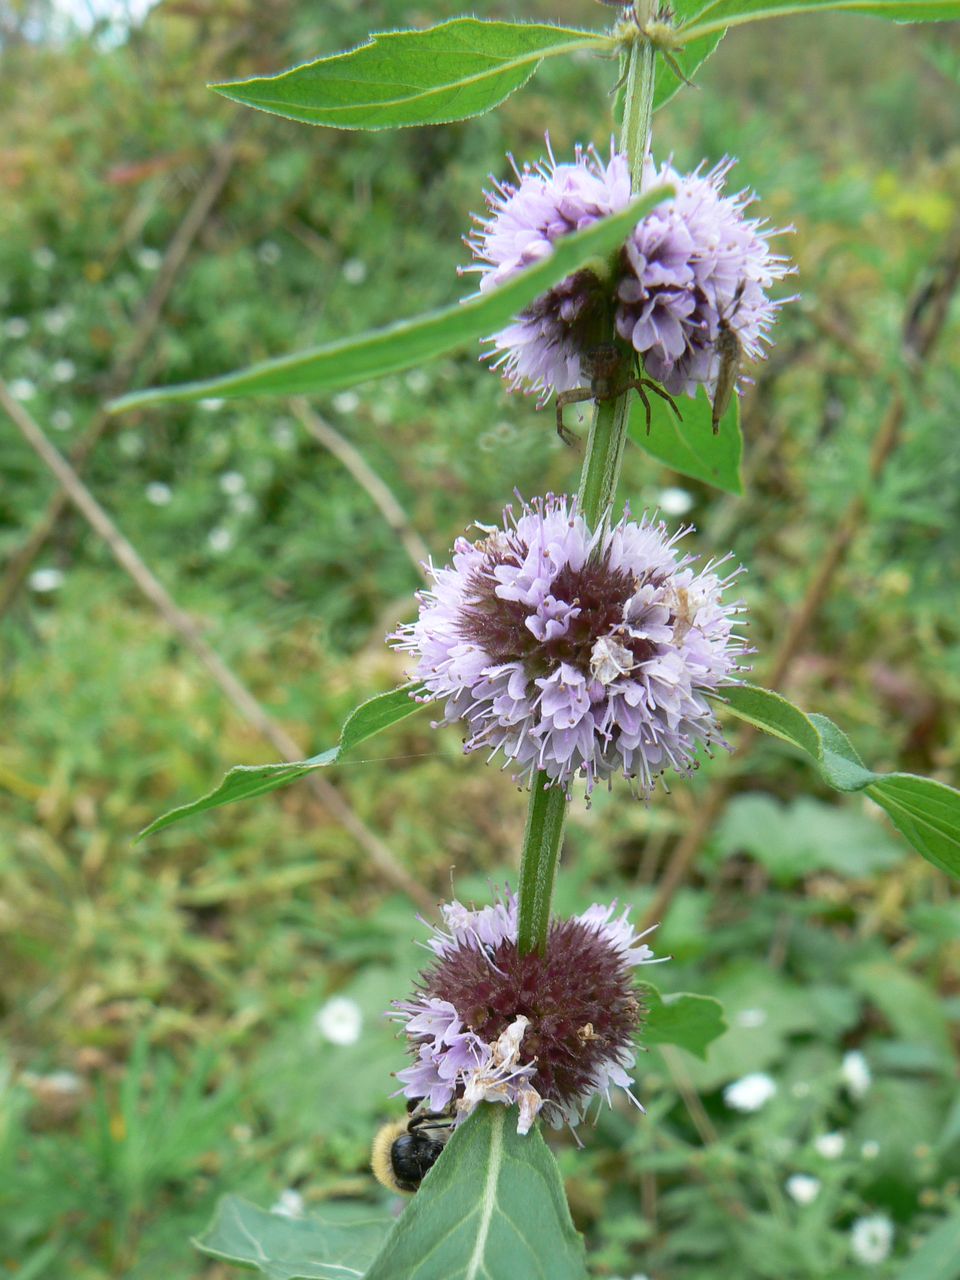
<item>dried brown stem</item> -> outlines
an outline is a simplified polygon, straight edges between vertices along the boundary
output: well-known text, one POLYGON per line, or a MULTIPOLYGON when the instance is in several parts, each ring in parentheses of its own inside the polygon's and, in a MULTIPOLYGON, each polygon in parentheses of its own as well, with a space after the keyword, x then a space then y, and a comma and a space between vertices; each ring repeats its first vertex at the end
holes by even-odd
MULTIPOLYGON (((88 489, 70 463, 53 446, 31 415, 13 398, 4 382, 0 379, 0 406, 14 422, 25 440, 55 476, 65 496, 108 547, 113 556, 178 637, 208 671, 231 704, 250 725, 288 761, 303 760, 304 754, 296 742, 269 714, 206 641, 196 623, 176 603, 88 489)), ((385 843, 371 831, 330 782, 314 774, 306 780, 318 802, 354 837, 385 881, 408 895, 421 909, 431 909, 434 901, 423 888, 397 860, 385 843)))
MULTIPOLYGON (((897 447, 910 403, 906 393, 898 384, 872 445, 868 470, 868 483, 851 499, 836 525, 834 534, 818 560, 818 567, 789 623, 765 681, 773 690, 781 686, 801 649, 810 626, 827 599, 836 574, 863 522, 869 489, 880 479, 888 462, 897 447)), ((711 828, 725 806, 731 784, 731 775, 727 772, 712 782, 701 801, 694 819, 672 853, 644 922, 647 926, 663 920, 711 828)), ((915 382, 919 383, 927 361, 945 325, 951 300, 960 282, 960 226, 952 234, 949 247, 937 271, 935 291, 928 286, 924 292, 922 325, 917 323, 918 304, 908 304, 907 318, 914 323, 909 354, 915 382)), ((739 761, 747 754, 758 731, 753 725, 743 725, 732 760, 739 761)))
POLYGON ((423 581, 428 581, 423 564, 429 560, 429 551, 424 541, 412 526, 406 513, 391 489, 372 469, 356 447, 315 411, 303 397, 291 399, 291 409, 310 436, 337 458, 369 496, 380 511, 389 527, 399 538, 416 571, 423 581))
MULTIPOLYGON (((153 337, 166 303, 197 236, 227 181, 237 154, 237 139, 232 139, 218 149, 208 176, 197 192, 167 249, 153 285, 135 320, 129 342, 123 347, 108 378, 105 399, 125 389, 153 337)), ((19 593, 33 563, 54 532, 71 502, 61 488, 53 496, 26 540, 10 559, 0 589, 0 620, 7 613, 19 593)), ((71 455, 71 463, 78 472, 82 470, 111 421, 109 413, 102 407, 94 415, 71 455)))

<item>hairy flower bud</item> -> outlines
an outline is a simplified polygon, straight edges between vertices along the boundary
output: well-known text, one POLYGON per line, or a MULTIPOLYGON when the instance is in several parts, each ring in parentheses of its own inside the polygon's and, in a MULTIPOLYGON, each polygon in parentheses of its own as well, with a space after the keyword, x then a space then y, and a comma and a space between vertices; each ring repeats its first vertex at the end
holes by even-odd
POLYGON ((420 617, 390 637, 396 646, 417 656, 416 677, 425 684, 429 699, 443 702, 446 724, 464 720, 469 731, 465 749, 500 752, 528 783, 539 769, 569 791, 574 778, 584 778, 588 796, 597 781, 621 771, 646 795, 666 768, 689 774, 698 744, 720 740, 712 706, 705 695, 735 681, 739 657, 748 652, 733 626, 740 602, 725 602, 722 595, 741 570, 719 572, 730 556, 694 571, 693 557, 680 555, 675 547, 687 528, 670 535, 664 523, 628 518, 591 530, 568 498, 549 496, 522 507, 518 516, 508 506, 502 528, 488 529, 479 541, 457 540, 451 567, 430 569, 435 588, 420 594, 420 617))
POLYGON ((517 942, 517 903, 509 890, 494 906, 472 911, 456 901, 441 907, 444 924, 428 943, 436 962, 420 976, 418 993, 411 1000, 396 1002, 392 1016, 402 1023, 416 1062, 398 1074, 405 1097, 425 1100, 433 1111, 451 1107, 460 1121, 482 1100, 519 1105, 518 1132, 527 1133, 538 1113, 554 1125, 577 1124, 596 1095, 611 1101, 610 1086, 620 1086, 639 1107, 631 1091, 634 1040, 642 1020, 641 1004, 634 989, 632 968, 655 961, 651 950, 634 931, 626 910, 617 917, 615 905, 595 905, 579 916, 552 922, 543 954, 520 955, 517 942))

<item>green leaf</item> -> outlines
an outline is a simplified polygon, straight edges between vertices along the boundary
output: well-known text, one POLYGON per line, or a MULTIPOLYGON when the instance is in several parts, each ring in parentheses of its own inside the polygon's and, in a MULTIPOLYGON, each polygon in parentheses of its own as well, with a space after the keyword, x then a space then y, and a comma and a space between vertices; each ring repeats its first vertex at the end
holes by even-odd
POLYGON ((343 725, 338 745, 303 761, 254 766, 235 766, 229 771, 215 790, 188 804, 175 808, 155 820, 140 833, 139 840, 184 819, 213 808, 261 795, 288 785, 314 771, 335 764, 349 751, 360 743, 417 711, 421 704, 415 701, 415 695, 423 689, 421 685, 411 683, 374 697, 355 708, 343 725))
POLYGON ((936 1227, 897 1273, 897 1280, 958 1280, 960 1276, 960 1211, 955 1211, 936 1227))
POLYGON ((587 49, 606 51, 613 48, 613 40, 603 33, 546 25, 489 21, 464 16, 424 29, 373 34, 368 42, 351 51, 317 59, 277 75, 210 86, 236 102, 310 124, 350 129, 373 129, 445 123, 480 115, 498 105, 530 79, 543 59, 587 49))
POLYGON ((643 1043, 650 1045, 673 1045, 684 1049, 705 1061, 707 1046, 723 1034, 727 1029, 721 1004, 711 997, 686 993, 676 993, 663 996, 653 985, 644 983, 641 987, 642 998, 647 1011, 642 1034, 643 1043))
POLYGON ((329 393, 370 379, 407 369, 475 341, 504 326, 535 299, 593 259, 605 259, 620 246, 638 220, 654 206, 674 193, 669 187, 661 187, 647 193, 624 210, 557 241, 551 255, 490 292, 413 319, 301 353, 265 362, 221 377, 132 393, 110 404, 113 413, 161 401, 240 396, 250 394, 288 395, 329 393))
POLYGON ((738 398, 734 396, 717 435, 712 434, 712 403, 701 386, 695 399, 681 397, 677 402, 683 417, 679 421, 668 404, 655 395, 647 395, 651 405, 651 428, 647 435, 645 408, 635 392, 628 428, 632 440, 647 452, 677 472, 705 482, 727 492, 739 495, 743 492, 740 471, 742 448, 738 398))
POLYGON ((816 714, 807 715, 780 695, 755 686, 745 685, 726 690, 723 702, 732 714, 800 749, 813 759, 828 785, 844 793, 862 790, 882 808, 916 851, 947 873, 960 878, 960 791, 938 781, 906 773, 879 774, 866 768, 844 733, 826 717, 816 714))
POLYGON ((900 22, 940 21, 960 18, 960 0, 778 0, 708 0, 695 6, 697 12, 686 16, 678 26, 676 37, 684 43, 723 31, 727 28, 762 19, 833 11, 850 12, 891 19, 900 22))
POLYGON ((537 1129, 523 1137, 516 1133, 517 1109, 485 1103, 453 1134, 442 1155, 404 1211, 367 1274, 366 1280, 500 1280, 503 1276, 531 1280, 586 1280, 583 1245, 573 1225, 555 1161, 537 1129))
POLYGON ((391 1224, 391 1216, 377 1213, 367 1205, 330 1204, 322 1213, 305 1219, 293 1219, 268 1212, 237 1196, 227 1196, 219 1202, 213 1221, 204 1233, 193 1243, 208 1256, 258 1270, 270 1280, 348 1280, 352 1277, 362 1277, 381 1244, 391 1224))

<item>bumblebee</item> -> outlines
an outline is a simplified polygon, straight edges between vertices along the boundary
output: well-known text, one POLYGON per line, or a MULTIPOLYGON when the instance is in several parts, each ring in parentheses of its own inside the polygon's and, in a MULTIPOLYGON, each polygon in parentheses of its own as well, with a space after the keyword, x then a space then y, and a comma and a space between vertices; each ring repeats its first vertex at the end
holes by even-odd
POLYGON ((413 1194, 418 1190, 422 1180, 437 1161, 452 1131, 453 1121, 450 1111, 437 1112, 426 1111, 418 1114, 413 1112, 404 1119, 388 1123, 381 1128, 374 1139, 371 1156, 371 1166, 375 1177, 388 1190, 399 1193, 413 1194))

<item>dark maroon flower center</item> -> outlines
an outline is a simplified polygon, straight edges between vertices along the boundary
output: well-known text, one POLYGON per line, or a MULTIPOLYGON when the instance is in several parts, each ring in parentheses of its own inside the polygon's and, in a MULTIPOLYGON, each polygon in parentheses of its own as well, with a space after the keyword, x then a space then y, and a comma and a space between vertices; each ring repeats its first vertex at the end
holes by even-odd
POLYGON ((615 300, 610 295, 610 287, 604 284, 595 273, 589 270, 581 270, 564 279, 561 283, 537 299, 519 314, 520 319, 540 326, 543 337, 549 341, 562 339, 580 353, 585 354, 608 338, 612 330, 611 305, 615 300))
MULTIPOLYGON (((588 675, 593 648, 599 638, 610 634, 622 622, 624 605, 637 589, 637 580, 630 571, 612 569, 608 558, 587 561, 579 570, 563 565, 551 583, 550 592, 554 599, 580 609, 578 615, 570 620, 565 634, 540 641, 525 623, 537 612, 522 602, 502 599, 495 593, 498 583, 493 571, 501 564, 522 564, 523 553, 491 550, 481 566, 471 574, 464 596, 465 604, 459 624, 460 634, 486 651, 495 665, 520 661, 533 678, 547 675, 566 662, 588 675)), ((623 636, 617 637, 638 663, 648 660, 657 651, 651 642, 623 636)))
POLYGON ((492 954, 478 946, 462 946, 450 952, 422 977, 422 994, 451 1002, 464 1024, 485 1042, 492 1043, 520 1014, 530 1019, 520 1047, 520 1062, 536 1061, 537 1072, 530 1082, 545 1100, 563 1105, 590 1092, 599 1066, 629 1048, 640 1025, 642 1009, 634 989, 632 971, 601 933, 574 919, 552 924, 545 954, 520 955, 514 942, 503 942, 492 954))

